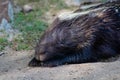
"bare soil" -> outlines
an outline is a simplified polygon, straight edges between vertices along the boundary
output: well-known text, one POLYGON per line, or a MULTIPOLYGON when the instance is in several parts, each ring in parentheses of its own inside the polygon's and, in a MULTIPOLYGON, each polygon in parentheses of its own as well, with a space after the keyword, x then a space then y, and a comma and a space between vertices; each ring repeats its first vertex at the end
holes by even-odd
POLYGON ((112 61, 106 62, 99 62, 91 63, 77 64, 65 65, 57 67, 50 68, 48 67, 38 67, 34 68, 30 67, 27 66, 28 62, 33 58, 33 55, 34 51, 33 50, 29 51, 13 51, 9 49, 9 50, 6 51, 5 54, 1 55, 0 58, 0 80, 120 80, 120 58, 117 58, 117 60, 110 62, 112 61))

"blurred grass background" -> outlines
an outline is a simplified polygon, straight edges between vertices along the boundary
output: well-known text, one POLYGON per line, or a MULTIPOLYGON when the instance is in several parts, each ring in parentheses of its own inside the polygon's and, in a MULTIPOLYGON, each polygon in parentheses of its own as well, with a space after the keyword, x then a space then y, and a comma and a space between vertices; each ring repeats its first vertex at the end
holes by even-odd
POLYGON ((22 12, 15 14, 15 17, 14 28, 20 31, 21 32, 23 33, 20 35, 12 41, 10 46, 15 50, 26 50, 33 49, 35 47, 36 43, 40 37, 41 35, 48 26, 49 25, 43 18, 45 15, 44 14, 52 9, 52 10, 57 11, 63 9, 70 8, 61 0, 14 0, 17 5, 22 6, 26 4, 32 4, 34 7, 34 11, 31 12, 26 14, 22 13, 22 12))

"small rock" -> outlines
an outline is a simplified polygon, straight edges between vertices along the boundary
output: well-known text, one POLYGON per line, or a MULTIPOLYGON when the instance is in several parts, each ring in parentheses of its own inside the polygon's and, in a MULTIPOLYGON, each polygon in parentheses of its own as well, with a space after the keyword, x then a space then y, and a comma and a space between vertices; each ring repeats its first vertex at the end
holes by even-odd
POLYGON ((23 6, 22 10, 25 14, 26 13, 33 11, 33 7, 30 5, 27 4, 23 6))
POLYGON ((14 20, 14 11, 12 2, 9 2, 8 5, 8 15, 11 21, 13 22, 14 20))

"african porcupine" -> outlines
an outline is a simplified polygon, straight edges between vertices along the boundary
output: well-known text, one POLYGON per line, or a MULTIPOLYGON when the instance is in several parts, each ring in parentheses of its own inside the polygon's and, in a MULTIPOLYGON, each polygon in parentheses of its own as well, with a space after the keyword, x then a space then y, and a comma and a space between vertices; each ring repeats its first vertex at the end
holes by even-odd
POLYGON ((115 7, 111 7, 100 10, 94 11, 90 13, 87 13, 81 16, 79 16, 77 15, 72 18, 71 18, 64 20, 59 20, 59 18, 57 18, 52 26, 52 28, 49 28, 43 35, 37 45, 35 49, 35 57, 29 64, 29 66, 56 66, 65 64, 76 63, 82 63, 87 62, 98 61, 101 59, 108 58, 120 54, 120 10, 119 6, 115 7))

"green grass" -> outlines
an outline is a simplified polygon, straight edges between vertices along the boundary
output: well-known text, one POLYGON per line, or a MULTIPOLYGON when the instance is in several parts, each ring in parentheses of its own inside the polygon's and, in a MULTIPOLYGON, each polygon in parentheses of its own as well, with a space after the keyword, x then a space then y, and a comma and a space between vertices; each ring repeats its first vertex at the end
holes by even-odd
POLYGON ((31 3, 32 2, 35 8, 34 11, 25 14, 21 12, 15 15, 15 17, 14 28, 19 30, 22 34, 16 38, 15 37, 14 41, 11 42, 11 47, 16 50, 26 50, 33 49, 35 47, 36 43, 42 34, 48 26, 48 22, 47 24, 43 19, 45 13, 51 9, 55 10, 56 11, 61 9, 68 8, 64 3, 62 0, 35 0, 37 1, 33 0, 16 0, 14 1, 18 1, 19 5, 23 5, 27 3, 31 3))
POLYGON ((26 14, 26 15, 22 13, 16 14, 15 18, 16 16, 16 19, 14 24, 14 28, 19 30, 22 34, 21 36, 23 37, 19 37, 12 42, 12 45, 16 45, 15 50, 19 50, 32 49, 35 45, 35 44, 38 40, 40 38, 41 34, 47 27, 47 23, 46 23, 41 20, 37 20, 36 18, 37 18, 35 14, 33 13, 35 12, 30 12, 32 13, 26 14))
POLYGON ((35 3, 36 4, 37 2, 37 5, 34 6, 39 7, 38 9, 44 9, 42 10, 49 9, 52 7, 53 8, 54 5, 54 9, 55 8, 62 9, 66 7, 67 7, 64 2, 63 0, 13 0, 19 5, 24 5, 30 3, 35 3), (52 4, 53 6, 51 6, 52 4))
POLYGON ((8 45, 8 42, 6 38, 2 37, 0 37, 0 51, 2 51, 5 47, 6 46, 8 45))

